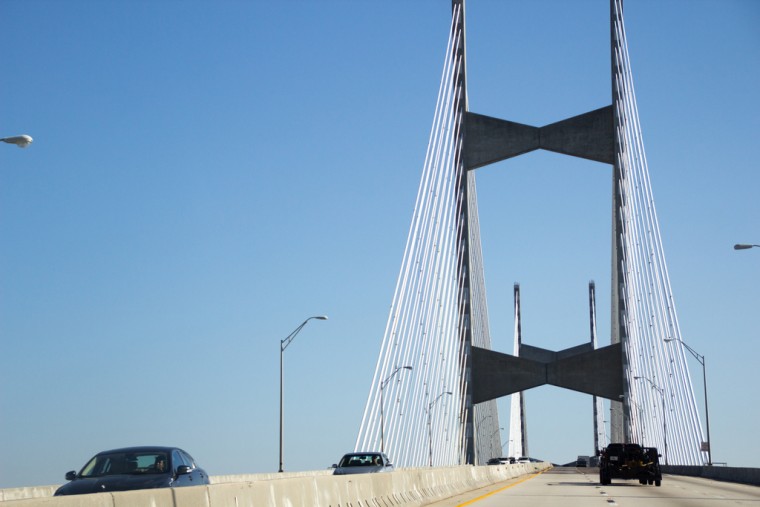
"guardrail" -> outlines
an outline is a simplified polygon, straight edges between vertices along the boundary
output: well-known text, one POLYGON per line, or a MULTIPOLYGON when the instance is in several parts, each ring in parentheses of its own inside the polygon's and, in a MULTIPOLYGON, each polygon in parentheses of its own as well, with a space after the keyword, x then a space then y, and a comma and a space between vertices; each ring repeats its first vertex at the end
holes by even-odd
POLYGON ((403 469, 388 473, 363 474, 340 476, 330 475, 331 471, 322 471, 297 474, 267 474, 224 476, 211 476, 212 484, 205 486, 171 488, 57 497, 51 497, 57 486, 0 490, 3 507, 42 505, 60 507, 124 507, 152 505, 158 507, 178 507, 182 506, 209 507, 236 505, 254 505, 262 507, 276 507, 288 505, 306 505, 316 507, 333 507, 349 505, 386 505, 417 507, 482 487, 549 468, 549 462, 492 466, 461 466, 441 468, 425 468, 403 469))
POLYGON ((696 466, 674 465, 661 465, 662 472, 675 475, 681 475, 706 478, 716 480, 760 486, 760 468, 737 467, 717 466, 696 466))

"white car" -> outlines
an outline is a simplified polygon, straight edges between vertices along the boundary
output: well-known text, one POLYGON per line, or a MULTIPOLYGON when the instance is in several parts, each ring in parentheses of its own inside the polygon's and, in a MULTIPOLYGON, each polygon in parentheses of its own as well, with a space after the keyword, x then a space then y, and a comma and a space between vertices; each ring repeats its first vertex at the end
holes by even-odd
POLYGON ((334 469, 333 475, 363 474, 366 473, 392 472, 394 468, 387 455, 381 452, 357 452, 355 453, 349 453, 343 456, 339 463, 332 466, 334 469))

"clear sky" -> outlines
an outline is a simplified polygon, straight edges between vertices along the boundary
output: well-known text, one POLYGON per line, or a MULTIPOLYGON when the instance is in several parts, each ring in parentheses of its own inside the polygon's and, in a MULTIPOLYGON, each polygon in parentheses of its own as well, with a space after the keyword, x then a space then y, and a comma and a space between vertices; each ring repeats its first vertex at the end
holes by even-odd
MULTIPOLYGON (((326 314, 329 321, 311 321, 285 352, 285 471, 326 469, 354 445, 399 270, 432 121, 450 22, 450 1, 196 1, 0 0, 0 137, 25 133, 36 139, 27 150, 0 143, 0 487, 57 484, 99 450, 130 445, 176 445, 187 449, 210 474, 276 472, 278 465, 279 342, 309 316, 326 314)), ((756 160, 760 129, 760 3, 753 0, 627 0, 625 17, 639 110, 667 261, 684 340, 706 357, 714 461, 736 466, 759 466, 757 368, 760 361, 760 249, 733 251, 733 243, 760 243, 760 166, 756 160)), ((479 170, 480 215, 494 349, 512 351, 512 284, 521 283, 524 342, 557 351, 588 340, 587 283, 596 280, 601 343, 609 341, 610 167, 541 151, 479 170)), ((541 126, 610 104, 608 0, 467 1, 469 101, 473 112, 541 126)), ((592 451, 591 398, 546 386, 527 392, 530 455, 562 464, 592 451)), ((702 405, 701 368, 690 362, 700 409, 702 405)), ((500 401, 501 426, 508 428, 508 399, 500 401)))

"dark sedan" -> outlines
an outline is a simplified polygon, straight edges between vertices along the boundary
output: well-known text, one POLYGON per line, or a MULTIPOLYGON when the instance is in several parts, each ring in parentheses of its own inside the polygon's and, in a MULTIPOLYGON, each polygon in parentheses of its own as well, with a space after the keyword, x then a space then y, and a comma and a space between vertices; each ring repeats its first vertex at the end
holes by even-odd
POLYGON ((195 460, 184 450, 173 447, 145 447, 124 448, 100 452, 90 459, 79 472, 71 471, 66 474, 66 479, 70 481, 55 492, 56 496, 170 487, 192 486, 209 484, 208 476, 204 470, 196 465, 195 460))

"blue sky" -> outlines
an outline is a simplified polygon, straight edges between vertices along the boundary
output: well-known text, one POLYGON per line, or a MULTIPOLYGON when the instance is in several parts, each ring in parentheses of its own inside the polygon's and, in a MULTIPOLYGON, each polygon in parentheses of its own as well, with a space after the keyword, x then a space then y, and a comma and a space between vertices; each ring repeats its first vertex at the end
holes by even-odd
MULTIPOLYGON (((277 471, 279 342, 308 316, 327 314, 329 321, 311 321, 285 353, 285 470, 324 469, 353 447, 382 337, 412 213, 438 89, 450 19, 449 1, 133 1, 129 2, 1 0, 0 24, 3 70, 0 74, 0 137, 25 133, 36 139, 28 149, 0 146, 0 487, 55 484, 101 449, 140 444, 181 445, 213 475, 277 471)), ((760 173, 755 155, 760 129, 760 4, 750 0, 627 0, 625 17, 639 110, 667 261, 684 339, 707 358, 713 460, 735 466, 758 466, 757 366, 760 355, 760 249, 733 251, 734 242, 760 243, 760 173)), ((605 165, 539 152, 478 170, 481 227, 494 349, 512 351, 512 284, 521 283, 524 342, 556 351, 588 340, 587 283, 596 280, 601 342, 609 338, 610 169, 605 165)), ((610 104, 608 1, 469 1, 467 6, 469 99, 471 111, 534 125, 546 124, 610 104)), ((591 398, 546 386, 527 392, 530 455, 561 463, 592 451, 591 398)), ((699 364, 690 362, 698 399, 702 403, 699 364)), ((501 425, 508 428, 508 403, 500 402, 501 425)))

